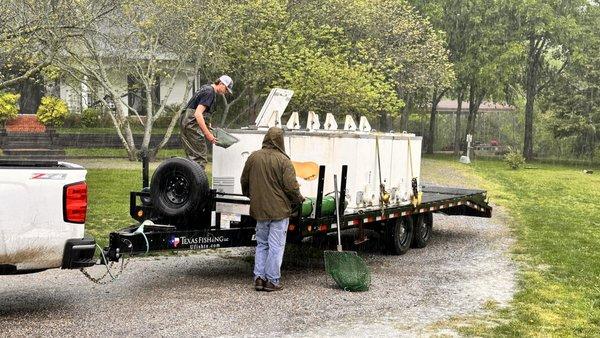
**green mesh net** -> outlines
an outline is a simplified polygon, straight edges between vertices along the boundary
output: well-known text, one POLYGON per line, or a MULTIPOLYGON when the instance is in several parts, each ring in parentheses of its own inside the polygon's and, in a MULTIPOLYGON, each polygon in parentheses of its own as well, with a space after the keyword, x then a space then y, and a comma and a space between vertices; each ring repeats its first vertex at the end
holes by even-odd
POLYGON ((223 148, 227 148, 232 145, 238 142, 239 140, 238 138, 228 133, 224 130, 220 128, 213 128, 212 131, 214 135, 217 139, 217 141, 216 145, 221 147, 223 148))
POLYGON ((339 287, 347 291, 368 291, 371 281, 371 275, 368 268, 362 258, 355 253, 357 252, 343 251, 324 251, 325 268, 327 272, 335 281, 339 287))

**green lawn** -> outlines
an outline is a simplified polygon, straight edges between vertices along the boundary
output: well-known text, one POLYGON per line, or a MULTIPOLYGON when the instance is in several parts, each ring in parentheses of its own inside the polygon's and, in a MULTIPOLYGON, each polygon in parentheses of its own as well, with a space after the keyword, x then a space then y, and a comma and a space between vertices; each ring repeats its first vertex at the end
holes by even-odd
POLYGON ((514 221, 510 226, 517 241, 512 253, 520 267, 518 291, 510 307, 502 310, 484 321, 461 330, 466 334, 481 336, 600 336, 600 173, 584 174, 581 167, 553 165, 538 163, 531 165, 534 169, 509 170, 503 162, 490 160, 477 160, 469 167, 447 160, 439 160, 439 165, 451 165, 480 178, 480 186, 488 190, 492 202, 507 208, 514 221), (487 323, 491 321, 498 324, 492 328, 487 323))
POLYGON ((142 177, 141 170, 107 169, 88 169, 87 181, 88 185, 88 211, 86 223, 86 227, 87 235, 94 237, 99 244, 103 247, 108 244, 108 234, 112 231, 134 224, 135 222, 129 215, 129 191, 140 191, 142 184, 142 177))

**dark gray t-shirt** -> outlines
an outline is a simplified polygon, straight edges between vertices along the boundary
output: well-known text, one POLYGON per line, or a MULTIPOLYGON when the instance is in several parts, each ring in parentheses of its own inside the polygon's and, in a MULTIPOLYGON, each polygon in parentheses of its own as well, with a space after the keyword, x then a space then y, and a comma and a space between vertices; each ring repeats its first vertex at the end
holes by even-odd
POLYGON ((206 84, 201 87, 188 102, 183 122, 183 126, 187 128, 198 129, 199 131, 199 127, 196 119, 194 115, 194 112, 200 104, 206 107, 206 108, 203 114, 207 124, 214 110, 216 102, 216 93, 214 89, 210 84, 206 84))

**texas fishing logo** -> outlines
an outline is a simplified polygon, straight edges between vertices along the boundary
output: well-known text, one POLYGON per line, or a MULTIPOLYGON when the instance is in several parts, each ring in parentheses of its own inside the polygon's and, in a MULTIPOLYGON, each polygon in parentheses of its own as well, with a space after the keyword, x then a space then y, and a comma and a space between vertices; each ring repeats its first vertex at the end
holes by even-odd
POLYGON ((168 242, 170 247, 172 248, 176 248, 180 246, 181 242, 180 238, 178 237, 172 236, 168 242))

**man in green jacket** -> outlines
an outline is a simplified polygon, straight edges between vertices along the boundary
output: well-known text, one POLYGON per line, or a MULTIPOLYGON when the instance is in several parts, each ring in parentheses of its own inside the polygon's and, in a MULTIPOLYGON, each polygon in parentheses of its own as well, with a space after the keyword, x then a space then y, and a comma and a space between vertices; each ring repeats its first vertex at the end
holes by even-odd
POLYGON ((292 205, 301 203, 304 199, 300 192, 294 168, 290 159, 285 152, 283 134, 283 129, 272 127, 268 131, 263 140, 262 149, 252 153, 246 161, 241 178, 242 193, 250 198, 250 214, 256 221, 256 238, 257 242, 255 258, 254 275, 254 285, 256 290, 277 291, 283 288, 280 282, 280 270, 284 252, 289 218, 293 210, 292 205))

